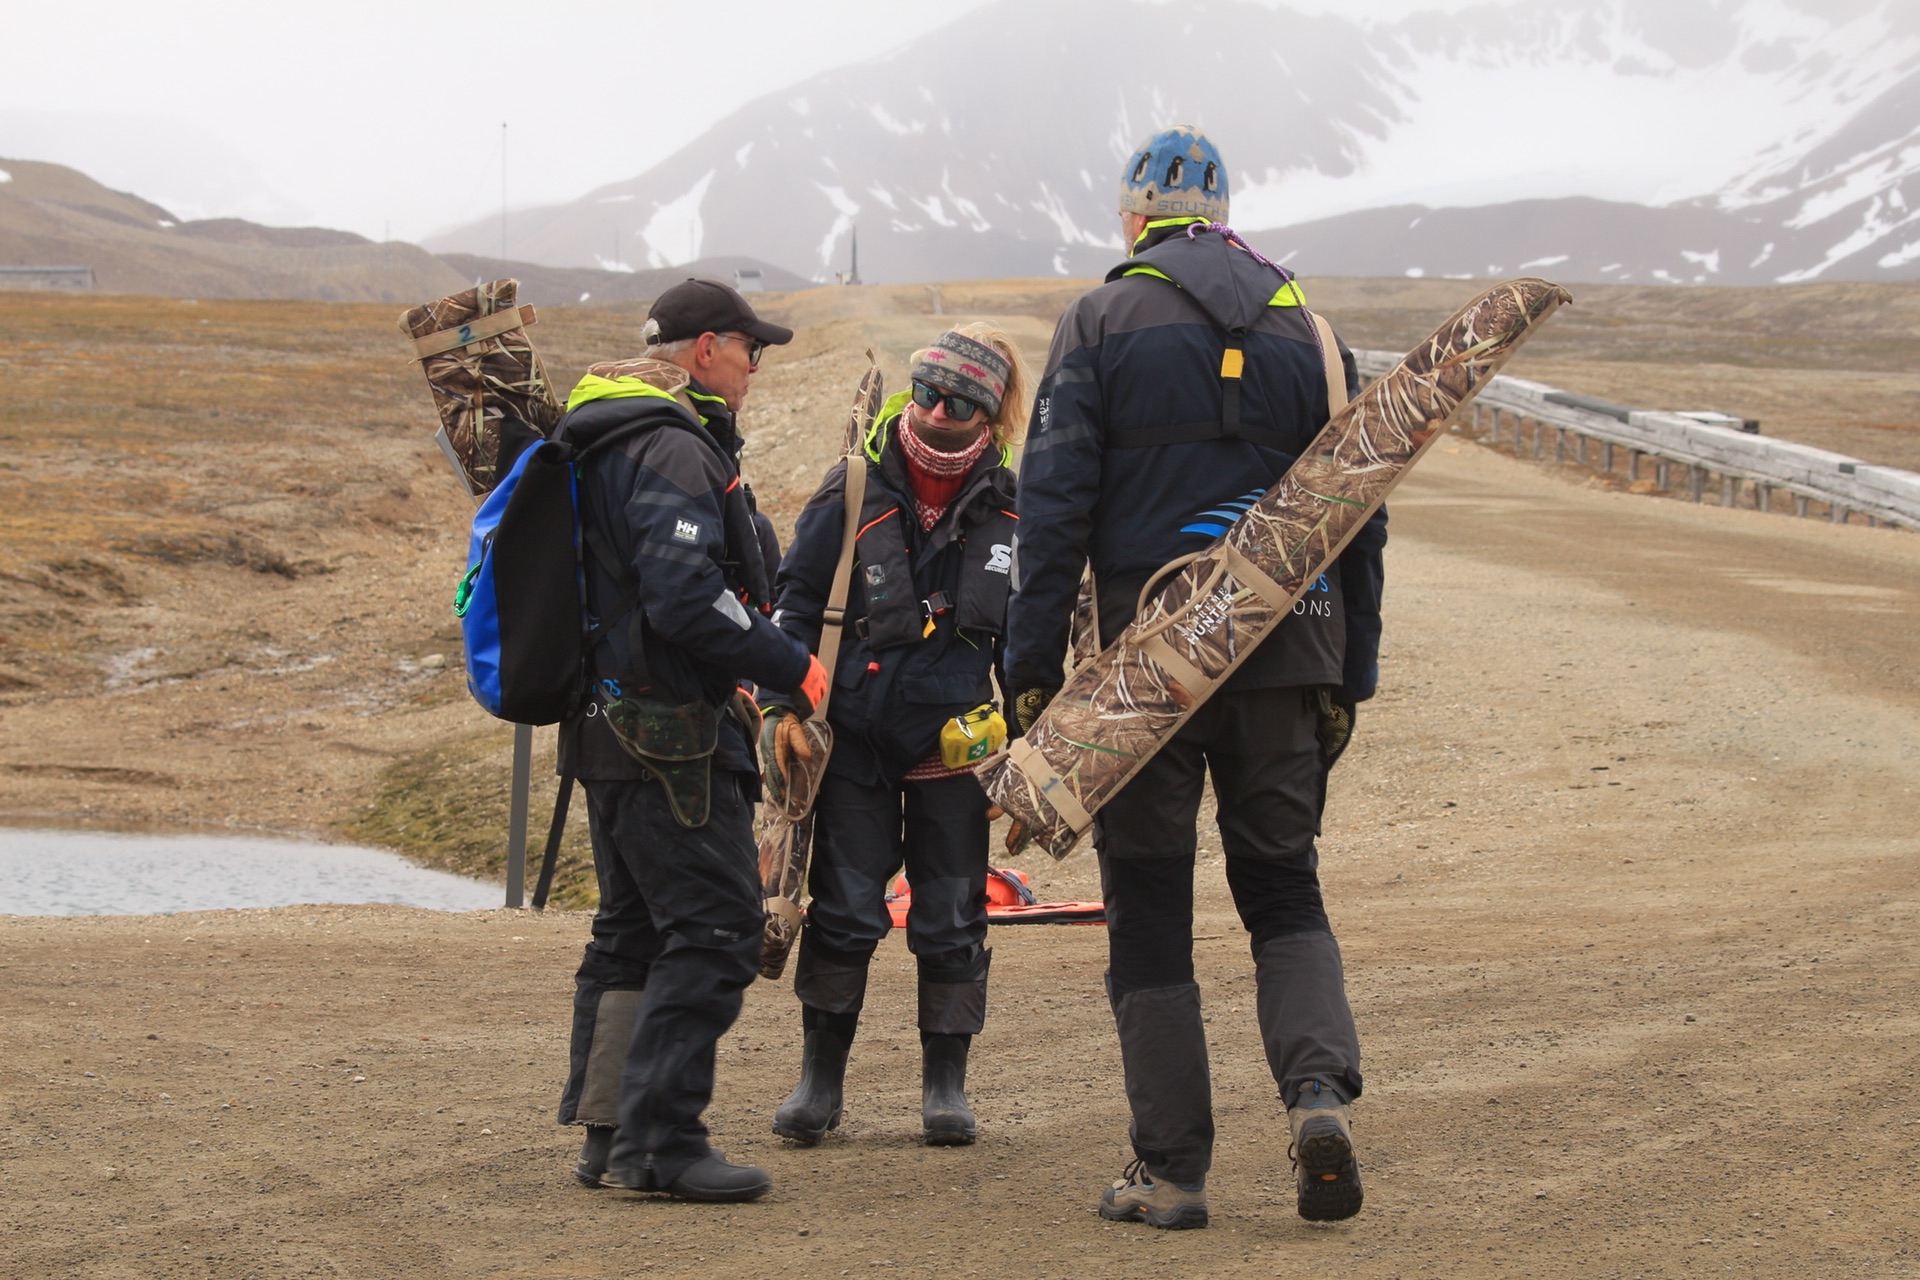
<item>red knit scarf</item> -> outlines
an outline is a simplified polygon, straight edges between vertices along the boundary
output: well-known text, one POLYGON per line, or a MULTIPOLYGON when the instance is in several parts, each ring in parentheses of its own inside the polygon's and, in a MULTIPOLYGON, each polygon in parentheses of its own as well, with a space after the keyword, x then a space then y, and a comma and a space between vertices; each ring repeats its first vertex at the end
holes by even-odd
POLYGON ((917 517, 924 531, 930 531, 957 495, 968 474, 989 444, 989 432, 983 429, 967 448, 959 452, 944 452, 934 449, 919 438, 913 429, 908 414, 902 413, 899 422, 899 438, 916 507, 917 517))

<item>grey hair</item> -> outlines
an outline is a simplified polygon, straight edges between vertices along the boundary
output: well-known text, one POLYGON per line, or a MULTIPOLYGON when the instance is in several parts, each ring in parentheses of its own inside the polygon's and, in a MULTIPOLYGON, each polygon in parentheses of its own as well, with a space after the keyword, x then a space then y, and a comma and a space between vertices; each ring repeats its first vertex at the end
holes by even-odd
POLYGON ((684 338, 670 342, 649 344, 645 349, 645 355, 651 358, 670 360, 691 351, 698 339, 694 338, 684 338))

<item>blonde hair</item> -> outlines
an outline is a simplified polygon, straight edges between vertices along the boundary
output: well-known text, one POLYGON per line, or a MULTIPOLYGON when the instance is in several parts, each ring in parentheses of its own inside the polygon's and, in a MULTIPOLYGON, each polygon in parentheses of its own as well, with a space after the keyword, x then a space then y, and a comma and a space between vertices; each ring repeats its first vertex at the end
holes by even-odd
MULTIPOLYGON (((989 322, 977 321, 954 327, 951 331, 989 346, 1007 360, 1010 370, 1000 410, 988 424, 990 441, 997 447, 1019 444, 1024 434, 1030 410, 1030 394, 1027 371, 1017 346, 1005 332, 989 322)), ((924 348, 912 353, 910 364, 917 364, 929 349, 924 348)))

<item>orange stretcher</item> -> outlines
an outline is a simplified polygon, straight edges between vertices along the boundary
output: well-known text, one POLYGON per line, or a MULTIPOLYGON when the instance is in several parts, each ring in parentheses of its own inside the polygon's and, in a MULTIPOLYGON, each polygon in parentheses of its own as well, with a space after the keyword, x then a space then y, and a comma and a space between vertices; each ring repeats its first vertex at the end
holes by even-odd
MULTIPOLYGON (((1011 868, 989 868, 987 880, 987 916, 990 925, 1023 924, 1106 924, 1104 903, 1079 901, 1039 903, 1029 886, 1027 873, 1011 868)), ((904 928, 911 900, 911 887, 903 874, 897 877, 886 899, 894 928, 904 928)))

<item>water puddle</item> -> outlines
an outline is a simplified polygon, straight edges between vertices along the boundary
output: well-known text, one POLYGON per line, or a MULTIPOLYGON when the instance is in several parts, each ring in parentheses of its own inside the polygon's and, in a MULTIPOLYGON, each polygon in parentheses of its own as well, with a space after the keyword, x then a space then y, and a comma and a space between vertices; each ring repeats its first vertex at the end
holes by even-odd
POLYGON ((394 854, 379 850, 264 837, 187 834, 133 834, 0 828, 0 914, 46 916, 125 915, 305 904, 389 903, 454 912, 502 906, 504 890, 485 882, 417 866, 394 854))

